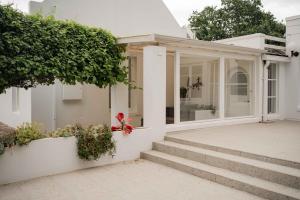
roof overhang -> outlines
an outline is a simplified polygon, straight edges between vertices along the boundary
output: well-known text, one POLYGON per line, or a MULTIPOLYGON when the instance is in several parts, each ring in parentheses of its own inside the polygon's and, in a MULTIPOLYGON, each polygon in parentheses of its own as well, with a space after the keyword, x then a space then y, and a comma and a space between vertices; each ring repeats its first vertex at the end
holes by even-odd
POLYGON ((161 35, 157 34, 151 34, 147 35, 143 35, 128 37, 119 38, 118 41, 119 44, 138 45, 155 45, 160 46, 184 48, 195 49, 202 49, 219 51, 235 53, 242 54, 260 55, 267 52, 265 50, 236 46, 225 44, 216 43, 214 42, 183 38, 168 36, 161 35))

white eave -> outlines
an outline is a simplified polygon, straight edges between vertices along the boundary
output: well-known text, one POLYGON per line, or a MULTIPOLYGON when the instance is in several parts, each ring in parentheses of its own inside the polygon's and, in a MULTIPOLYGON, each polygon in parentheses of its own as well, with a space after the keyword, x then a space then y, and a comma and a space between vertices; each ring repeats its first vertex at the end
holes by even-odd
POLYGON ((180 37, 167 36, 156 34, 150 34, 146 35, 143 35, 128 37, 119 38, 118 41, 119 44, 140 45, 150 44, 160 46, 171 46, 173 47, 184 48, 205 49, 219 51, 235 53, 242 54, 246 54, 259 55, 267 52, 264 50, 258 49, 245 47, 235 46, 226 44, 222 44, 208 41, 197 40, 193 39, 179 38, 180 37))
POLYGON ((286 56, 280 56, 272 55, 264 54, 262 57, 262 59, 267 61, 282 62, 287 62, 287 63, 291 62, 291 58, 286 56))

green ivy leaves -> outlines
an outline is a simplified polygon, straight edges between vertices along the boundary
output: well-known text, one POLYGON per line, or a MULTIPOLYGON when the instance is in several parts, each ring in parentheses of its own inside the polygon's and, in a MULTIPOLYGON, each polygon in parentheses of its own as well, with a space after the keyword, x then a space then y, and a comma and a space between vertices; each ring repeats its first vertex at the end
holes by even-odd
POLYGON ((118 82, 127 83, 127 69, 120 66, 124 59, 123 54, 125 48, 117 44, 116 38, 110 33, 104 30, 96 28, 91 28, 69 21, 60 21, 56 20, 52 17, 44 18, 37 15, 33 16, 25 15, 16 11, 9 6, 0 6, 0 93, 11 87, 30 88, 40 84, 45 85, 54 84, 54 80, 58 79, 64 83, 73 85, 79 83, 93 84, 101 88, 116 84, 118 82))

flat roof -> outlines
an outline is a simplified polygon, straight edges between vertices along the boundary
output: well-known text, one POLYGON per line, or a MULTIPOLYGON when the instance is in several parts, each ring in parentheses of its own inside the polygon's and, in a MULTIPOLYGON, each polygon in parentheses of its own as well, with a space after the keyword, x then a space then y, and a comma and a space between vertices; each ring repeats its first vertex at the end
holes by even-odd
POLYGON ((160 45, 185 47, 194 48, 208 49, 212 50, 235 52, 249 54, 257 54, 266 53, 266 51, 264 50, 252 48, 237 46, 236 45, 224 44, 208 41, 199 40, 183 38, 178 37, 168 36, 157 34, 149 34, 145 35, 142 35, 118 38, 118 43, 121 44, 132 44, 141 45, 150 44, 160 46, 160 45))

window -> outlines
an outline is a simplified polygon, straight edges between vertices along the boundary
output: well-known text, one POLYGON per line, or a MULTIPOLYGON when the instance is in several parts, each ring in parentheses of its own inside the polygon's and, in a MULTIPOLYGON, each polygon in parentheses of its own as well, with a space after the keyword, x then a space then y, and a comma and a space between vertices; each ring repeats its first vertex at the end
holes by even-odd
POLYGON ((12 112, 19 112, 20 105, 18 104, 20 104, 19 100, 20 96, 19 92, 19 88, 13 87, 12 90, 12 112))
POLYGON ((201 120, 214 119, 219 117, 219 98, 219 59, 210 57, 200 56, 182 55, 180 61, 180 122, 189 121, 196 121, 201 120))
POLYGON ((268 110, 268 114, 272 113, 276 113, 277 111, 277 100, 278 76, 278 68, 276 64, 274 63, 272 63, 268 68, 268 107, 267 105, 268 110))
POLYGON ((225 117, 232 117, 247 116, 252 115, 254 111, 253 88, 253 76, 254 62, 250 61, 234 59, 226 59, 225 62, 225 117))

